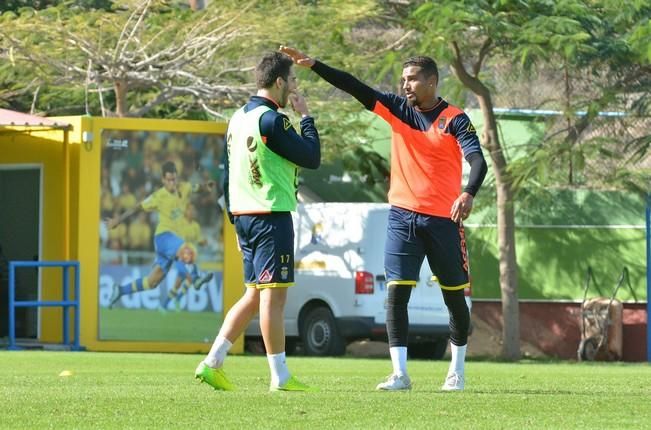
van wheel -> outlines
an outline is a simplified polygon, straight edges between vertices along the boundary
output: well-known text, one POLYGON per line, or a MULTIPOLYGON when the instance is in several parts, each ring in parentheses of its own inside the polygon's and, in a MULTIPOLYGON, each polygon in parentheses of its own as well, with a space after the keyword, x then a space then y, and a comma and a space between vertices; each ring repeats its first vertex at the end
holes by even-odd
POLYGON ((326 356, 331 355, 336 356, 343 355, 345 351, 345 341, 339 334, 331 311, 325 307, 318 307, 309 311, 302 321, 300 334, 305 354, 309 356, 326 356))
POLYGON ((440 360, 444 358, 447 349, 448 341, 447 339, 440 339, 440 340, 425 342, 414 343, 408 345, 408 353, 410 358, 419 359, 425 359, 440 360))

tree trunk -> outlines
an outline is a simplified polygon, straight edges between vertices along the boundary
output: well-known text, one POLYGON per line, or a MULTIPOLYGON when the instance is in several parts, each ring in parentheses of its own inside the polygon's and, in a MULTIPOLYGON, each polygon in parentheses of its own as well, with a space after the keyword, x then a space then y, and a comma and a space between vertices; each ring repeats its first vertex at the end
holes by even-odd
POLYGON ((518 283, 514 213, 513 202, 513 191, 510 183, 498 178, 496 173, 498 234, 500 283, 502 303, 503 327, 502 332, 503 338, 502 353, 503 357, 509 360, 519 360, 521 355, 520 350, 518 283))
POLYGON ((501 292, 503 325, 502 332, 502 357, 509 360, 519 360, 521 356, 520 347, 518 280, 515 233, 514 204, 514 194, 510 176, 507 171, 508 164, 504 157, 497 130, 497 125, 490 94, 485 93, 477 96, 484 119, 484 127, 482 139, 485 147, 489 149, 495 177, 497 196, 497 219, 499 258, 500 288, 501 292))
POLYGON ((514 193, 510 176, 507 170, 508 164, 501 146, 490 91, 476 76, 471 76, 464 67, 458 49, 454 49, 457 55, 451 64, 453 72, 462 83, 476 95, 483 115, 484 125, 482 140, 483 146, 489 150, 496 182, 497 200, 497 220, 498 236, 500 285, 502 304, 503 323, 502 338, 503 343, 502 352, 503 358, 510 360, 519 360, 521 356, 520 345, 519 312, 517 268, 514 209, 513 205, 514 193))
POLYGON ((127 95, 128 89, 128 84, 126 80, 116 80, 114 83, 114 88, 116 103, 116 117, 124 117, 128 115, 127 95))

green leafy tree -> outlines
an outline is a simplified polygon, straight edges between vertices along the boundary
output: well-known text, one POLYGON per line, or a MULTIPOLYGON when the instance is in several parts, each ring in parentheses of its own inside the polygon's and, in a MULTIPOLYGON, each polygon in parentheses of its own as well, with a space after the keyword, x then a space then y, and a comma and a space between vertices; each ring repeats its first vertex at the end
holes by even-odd
MULTIPOLYGON (((106 115, 161 116, 175 118, 200 117, 202 111, 223 119, 254 90, 252 71, 263 52, 277 49, 279 44, 308 39, 328 52, 340 52, 343 41, 357 22, 372 14, 375 2, 366 0, 353 4, 340 0, 315 3, 305 2, 289 3, 278 0, 243 4, 235 0, 211 1, 202 12, 191 12, 186 1, 145 1, 113 0, 111 10, 69 9, 70 1, 41 10, 21 9, 19 14, 4 13, 0 30, 0 57, 15 71, 16 85, 26 87, 29 81, 20 77, 36 77, 38 93, 26 94, 18 105, 25 106, 29 95, 36 95, 36 110, 50 112, 91 113, 106 115), (63 94, 59 89, 69 94, 58 107, 54 101, 63 94)), ((323 90, 310 88, 312 105, 328 121, 336 123, 337 109, 317 101, 328 96, 323 90)), ((333 152, 341 139, 333 139, 333 152)))
POLYGON ((210 111, 209 104, 225 99, 240 99, 250 92, 250 85, 242 84, 226 79, 223 75, 238 71, 223 62, 212 61, 225 53, 231 51, 247 33, 234 25, 241 11, 226 11, 216 14, 195 14, 188 9, 182 10, 149 0, 144 2, 123 3, 120 10, 112 12, 94 11, 76 14, 54 7, 38 12, 25 11, 7 27, 0 28, 0 35, 18 63, 35 65, 43 79, 60 86, 93 89, 98 96, 103 115, 130 116, 143 116, 158 106, 178 97, 190 97, 199 105, 210 111), (106 106, 104 96, 108 92, 112 91, 115 107, 106 106))
POLYGON ((544 132, 530 148, 533 162, 519 163, 513 166, 514 175, 521 184, 533 178, 543 185, 620 189, 642 194, 648 192, 649 174, 643 165, 649 149, 649 90, 651 86, 651 69, 647 53, 651 45, 651 37, 644 42, 639 38, 649 26, 651 7, 647 2, 622 3, 606 0, 589 2, 564 2, 557 6, 559 14, 565 14, 564 20, 542 24, 538 18, 524 24, 516 54, 526 72, 543 66, 558 77, 559 87, 555 97, 549 97, 545 106, 563 111, 563 116, 550 117, 544 132), (558 33, 575 35, 569 41, 558 37, 558 33))
MULTIPOLYGON (((114 0, 110 10, 74 9, 60 2, 42 10, 25 9, 0 16, 0 58, 7 60, 0 68, 0 80, 12 84, 7 86, 19 91, 5 91, 0 101, 16 109, 47 114, 95 114, 207 119, 212 117, 225 118, 255 90, 252 70, 262 53, 276 49, 281 44, 308 45, 317 52, 323 52, 326 60, 334 59, 362 77, 371 78, 366 62, 375 53, 394 46, 401 35, 394 8, 384 9, 375 0, 364 0, 352 3, 344 0, 286 2, 279 0, 243 4, 235 0, 210 1, 204 11, 190 12, 187 1, 145 2, 114 0), (209 31, 228 23, 231 18, 233 23, 226 27, 231 38, 212 54, 194 55, 194 61, 188 58, 188 52, 200 54, 199 48, 183 49, 191 35, 203 36, 202 42, 207 43, 209 31)), ((374 145, 378 130, 368 126, 368 117, 361 115, 357 103, 342 100, 330 86, 299 70, 301 86, 318 121, 324 144, 324 159, 343 167, 354 181, 349 185, 375 190, 374 195, 382 199, 388 185, 388 162, 385 156, 379 156, 374 145)))
MULTIPOLYGON (((633 59, 648 56, 648 42, 640 41, 648 31, 649 5, 645 2, 624 3, 611 1, 566 0, 560 1, 534 0, 467 1, 461 0, 444 0, 437 2, 420 2, 407 24, 420 33, 415 45, 420 49, 436 53, 437 58, 449 62, 453 75, 474 95, 483 115, 484 128, 481 141, 490 156, 496 189, 500 281, 503 315, 503 357, 515 360, 520 357, 519 334, 518 284, 515 235, 514 208, 518 189, 528 179, 542 172, 557 172, 560 164, 569 163, 569 182, 576 170, 584 170, 586 156, 593 156, 604 136, 597 134, 589 153, 582 153, 576 145, 590 126, 594 126, 599 110, 613 105, 615 100, 631 100, 632 88, 642 88, 648 80, 648 66, 634 64, 633 59), (526 72, 545 69, 553 70, 561 87, 560 96, 544 102, 564 111, 564 123, 548 127, 542 145, 520 162, 508 158, 498 130, 494 107, 494 81, 490 68, 503 63, 513 64, 526 72), (586 73, 590 75, 583 80, 583 91, 573 90, 572 78, 586 73), (528 168, 527 174, 512 167, 519 164, 531 167, 532 162, 540 163, 538 168, 528 168), (635 50, 621 40, 622 36, 636 46, 635 50), (550 163, 557 170, 539 168, 550 163), (582 107, 587 114, 576 115, 582 107)), ((550 177, 537 178, 543 183, 550 184, 550 177)))
MULTIPOLYGON (((328 62, 339 65, 357 76, 372 82, 378 77, 369 66, 369 60, 375 60, 374 55, 395 42, 403 32, 393 30, 397 25, 396 18, 383 8, 381 2, 373 0, 361 0, 354 2, 343 0, 301 1, 289 6, 286 2, 264 2, 264 6, 256 6, 266 16, 277 14, 278 7, 290 8, 280 21, 277 33, 271 36, 271 48, 275 49, 281 44, 300 47, 328 62)), ((379 133, 377 128, 369 124, 371 116, 365 115, 357 102, 308 71, 296 68, 300 83, 299 90, 305 92, 311 111, 315 114, 323 144, 323 155, 326 162, 343 168, 343 173, 351 178, 350 187, 364 188, 377 200, 385 199, 388 186, 388 161, 385 154, 380 155, 375 145, 379 133)))

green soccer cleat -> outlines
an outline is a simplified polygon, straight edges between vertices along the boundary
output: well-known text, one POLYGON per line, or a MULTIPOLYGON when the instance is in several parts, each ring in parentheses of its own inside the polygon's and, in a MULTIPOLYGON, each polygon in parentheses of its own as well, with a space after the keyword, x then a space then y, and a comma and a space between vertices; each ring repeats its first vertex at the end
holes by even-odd
POLYGON ((195 372, 195 378, 200 380, 201 382, 205 382, 216 390, 229 391, 234 391, 236 388, 227 378, 222 368, 212 368, 208 366, 202 361, 198 366, 195 372))
POLYGON ((310 392, 314 392, 318 391, 318 389, 307 385, 299 381, 292 375, 282 386, 276 386, 278 387, 271 386, 269 391, 291 391, 310 392))

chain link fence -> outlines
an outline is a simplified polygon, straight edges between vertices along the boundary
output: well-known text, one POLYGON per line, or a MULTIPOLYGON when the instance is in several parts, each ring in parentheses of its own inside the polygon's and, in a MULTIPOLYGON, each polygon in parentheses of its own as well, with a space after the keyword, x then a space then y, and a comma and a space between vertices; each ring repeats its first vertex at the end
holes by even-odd
MULTIPOLYGON (((490 85, 494 107, 512 112, 516 119, 519 111, 522 121, 535 121, 544 123, 533 136, 529 147, 544 150, 550 154, 549 161, 556 175, 550 179, 556 187, 629 190, 643 195, 651 192, 651 118, 647 109, 635 109, 636 102, 644 101, 649 94, 630 92, 624 96, 612 97, 607 104, 600 101, 606 98, 600 89, 610 78, 604 74, 589 74, 583 71, 572 76, 563 69, 550 67, 524 73, 520 67, 504 61, 491 64, 487 69, 487 75, 481 78, 490 85)), ((473 94, 466 94, 466 107, 479 107, 473 94)))

